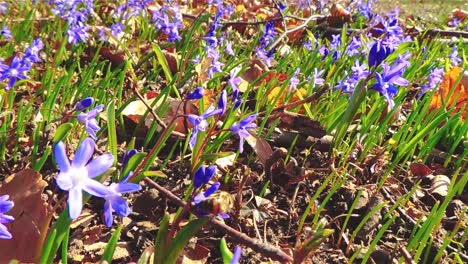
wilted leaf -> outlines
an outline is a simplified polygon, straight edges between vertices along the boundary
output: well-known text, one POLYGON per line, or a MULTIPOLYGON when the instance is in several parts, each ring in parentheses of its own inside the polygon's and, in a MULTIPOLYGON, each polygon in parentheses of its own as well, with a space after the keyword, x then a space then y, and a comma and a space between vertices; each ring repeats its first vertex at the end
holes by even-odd
POLYGON ((275 113, 268 118, 271 120, 275 120, 280 119, 279 127, 284 129, 296 131, 304 135, 313 137, 318 138, 325 136, 326 131, 321 124, 317 121, 312 119, 307 116, 290 112, 284 111, 285 112, 275 113))
POLYGON ((430 190, 429 190, 432 195, 436 194, 442 197, 444 197, 448 194, 448 190, 450 185, 450 179, 448 176, 444 175, 437 175, 432 178, 432 182, 430 190))
MULTIPOLYGON (((184 103, 178 100, 172 98, 168 98, 160 97, 158 101, 154 105, 153 109, 156 111, 158 108, 163 106, 164 104, 169 103, 170 105, 167 111, 161 118, 166 125, 170 123, 172 119, 178 115, 198 114, 198 110, 196 106, 190 102, 187 102, 184 106, 184 103)), ((123 115, 131 120, 136 124, 137 124, 147 111, 147 108, 143 102, 139 100, 136 101, 132 102, 128 105, 125 108, 122 112, 122 116, 123 115)), ((175 123, 176 124, 175 131, 182 133, 186 133, 187 129, 191 127, 190 123, 185 121, 185 117, 178 117, 175 123)), ((153 115, 149 114, 146 117, 144 124, 148 129, 155 121, 153 115)), ((148 105, 153 105, 155 98, 147 100, 148 105)), ((158 131, 162 130, 158 127, 158 131)))
POLYGON ((455 104, 455 113, 462 111, 462 117, 465 121, 466 117, 466 106, 468 102, 468 74, 463 72, 463 69, 459 67, 453 67, 443 76, 443 80, 438 90, 431 99, 430 105, 430 109, 439 109, 443 107, 444 101, 448 110, 454 102, 455 104), (463 73, 461 80, 454 89, 453 93, 452 93, 448 99, 450 93, 456 82, 463 73))
POLYGON ((48 184, 42 178, 40 174, 30 169, 25 169, 6 178, 0 188, 0 195, 8 194, 15 205, 8 213, 16 219, 7 225, 14 238, 10 240, 0 240, 0 263, 6 263, 12 259, 17 259, 21 262, 37 263, 36 254, 42 247, 43 243, 42 239, 46 235, 42 232, 47 232, 50 219, 51 219, 51 209, 41 197, 43 190, 48 184))
POLYGON ((422 163, 418 162, 419 163, 412 163, 410 166, 411 173, 416 176, 420 176, 421 177, 426 176, 433 172, 429 167, 422 163))
POLYGON ((188 264, 202 264, 207 263, 208 256, 210 255, 210 250, 207 248, 197 243, 194 248, 189 248, 185 249, 183 254, 182 257, 181 263, 188 264))
POLYGON ((268 160, 271 156, 273 152, 273 151, 270 145, 263 139, 259 137, 255 136, 250 133, 249 137, 245 138, 246 142, 251 146, 257 155, 261 163, 265 166, 266 166, 268 160))

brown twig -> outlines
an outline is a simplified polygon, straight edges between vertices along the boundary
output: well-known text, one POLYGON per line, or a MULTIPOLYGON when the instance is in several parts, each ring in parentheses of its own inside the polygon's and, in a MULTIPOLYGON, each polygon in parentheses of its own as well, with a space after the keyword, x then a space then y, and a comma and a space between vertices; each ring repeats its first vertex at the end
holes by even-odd
MULTIPOLYGON (((227 234, 234 240, 238 243, 242 244, 249 247, 259 253, 274 260, 284 263, 292 262, 293 258, 281 250, 271 245, 266 243, 262 243, 228 226, 212 217, 209 221, 211 225, 227 234)), ((165 188, 161 186, 149 178, 145 178, 145 181, 150 185, 156 189, 165 196, 177 204, 182 207, 186 207, 186 203, 181 199, 165 188)))
MULTIPOLYGON (((147 103, 145 99, 139 92, 137 88, 134 89, 136 95, 140 100, 147 108, 150 113, 161 127, 164 129, 167 129, 167 126, 159 117, 154 111, 152 107, 147 103)), ((185 134, 175 131, 171 131, 171 134, 182 138, 185 138, 186 136, 185 134)))

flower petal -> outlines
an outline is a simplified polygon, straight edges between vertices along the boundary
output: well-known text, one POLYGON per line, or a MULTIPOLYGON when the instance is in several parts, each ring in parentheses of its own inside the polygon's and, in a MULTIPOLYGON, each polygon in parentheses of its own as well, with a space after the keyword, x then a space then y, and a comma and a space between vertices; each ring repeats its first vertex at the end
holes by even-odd
POLYGON ((11 233, 10 233, 4 225, 0 224, 0 239, 4 240, 7 239, 11 239, 12 237, 11 233))
POLYGON ((112 210, 111 205, 109 201, 106 201, 104 205, 104 221, 106 226, 109 227, 112 225, 113 221, 112 210))
POLYGON ((131 212, 131 210, 128 205, 124 198, 123 198, 120 196, 116 196, 112 198, 112 207, 119 216, 124 217, 128 216, 131 212))
POLYGON ((94 159, 88 164, 87 163, 86 168, 88 172, 88 177, 90 178, 94 178, 102 174, 108 170, 113 165, 114 159, 113 155, 109 153, 106 153, 94 159))
POLYGON ((125 193, 136 192, 141 190, 141 186, 139 184, 131 183, 118 183, 114 185, 113 190, 119 193, 125 193))
POLYGON ((83 197, 81 188, 77 187, 70 189, 69 194, 68 201, 69 211, 69 215, 72 220, 76 219, 81 214, 82 210, 83 200, 82 202, 83 197))
POLYGON ((94 152, 94 147, 95 143, 94 143, 93 139, 88 137, 88 138, 84 139, 79 146, 75 154, 75 156, 72 162, 72 166, 76 168, 79 168, 85 166, 86 164, 92 156, 94 152))
POLYGON ((5 201, 0 203, 0 214, 2 214, 8 211, 14 206, 14 202, 10 201, 5 201))
POLYGON ((73 186, 73 181, 72 179, 73 177, 74 176, 69 173, 62 172, 58 174, 55 179, 56 181, 57 186, 62 190, 66 191, 70 190, 73 186))
POLYGON ((88 193, 94 196, 100 197, 104 197, 107 195, 112 194, 112 192, 108 187, 101 183, 95 180, 91 179, 88 179, 83 182, 83 185, 82 189, 88 193))
POLYGON ((59 141, 54 147, 54 157, 59 168, 61 172, 67 172, 70 168, 70 163, 66 154, 65 146, 63 142, 61 141, 59 141))

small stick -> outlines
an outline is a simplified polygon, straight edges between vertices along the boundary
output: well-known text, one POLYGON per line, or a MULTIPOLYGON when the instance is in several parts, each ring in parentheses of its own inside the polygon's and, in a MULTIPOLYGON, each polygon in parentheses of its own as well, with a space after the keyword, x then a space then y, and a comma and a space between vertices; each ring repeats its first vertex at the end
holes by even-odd
MULTIPOLYGON (((293 258, 281 250, 271 245, 266 243, 262 243, 255 239, 253 239, 245 234, 238 231, 215 219, 212 216, 209 220, 210 224, 220 230, 227 234, 237 242, 244 245, 249 247, 265 256, 278 261, 285 263, 292 262, 293 258)), ((181 199, 165 188, 161 186, 149 178, 145 178, 145 181, 160 192, 165 196, 177 204, 182 207, 186 206, 186 202, 181 199)))

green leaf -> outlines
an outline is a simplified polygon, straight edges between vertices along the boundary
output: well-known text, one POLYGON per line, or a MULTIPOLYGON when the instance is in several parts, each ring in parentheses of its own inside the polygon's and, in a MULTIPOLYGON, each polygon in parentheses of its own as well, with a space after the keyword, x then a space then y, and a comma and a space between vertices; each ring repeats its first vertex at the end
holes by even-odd
POLYGON ((42 251, 40 262, 41 263, 47 263, 47 260, 51 252, 54 240, 55 240, 57 233, 57 229, 53 229, 50 233, 42 251))
POLYGON ((196 235, 196 234, 201 228, 208 220, 208 218, 200 218, 192 221, 183 228, 181 229, 173 240, 171 244, 169 249, 168 254, 164 263, 167 264, 174 264, 185 247, 188 243, 190 239, 196 235))
POLYGON ((233 254, 229 249, 227 246, 226 242, 224 238, 222 238, 220 242, 220 250, 223 261, 224 264, 229 264, 233 256, 233 254))
POLYGON ((158 45, 152 45, 153 49, 153 50, 155 53, 158 61, 162 68, 166 78, 168 84, 172 82, 172 75, 167 61, 166 58, 161 49, 158 45))
POLYGON ((54 135, 53 142, 53 144, 55 144, 65 138, 68 133, 70 132, 73 127, 73 124, 68 122, 69 123, 64 123, 59 126, 56 131, 54 135))
POLYGON ((109 240, 106 247, 102 257, 101 259, 101 263, 103 261, 107 261, 107 263, 111 263, 116 247, 118 240, 120 236, 123 225, 119 225, 109 240))
POLYGON ((163 263, 166 256, 167 250, 168 244, 167 246, 167 241, 169 222, 170 218, 168 213, 166 213, 161 221, 160 225, 155 241, 154 260, 154 264, 156 264, 163 263))
POLYGON ((120 177, 126 177, 126 176, 130 171, 134 171, 136 168, 142 161, 145 158, 146 154, 146 153, 141 152, 137 152, 136 154, 131 157, 128 161, 126 166, 122 172, 122 176, 120 177))
POLYGON ((108 119, 107 123, 108 133, 108 146, 110 150, 114 157, 114 165, 118 164, 117 163, 117 139, 115 121, 115 109, 114 102, 111 102, 108 107, 107 110, 107 115, 108 119))

